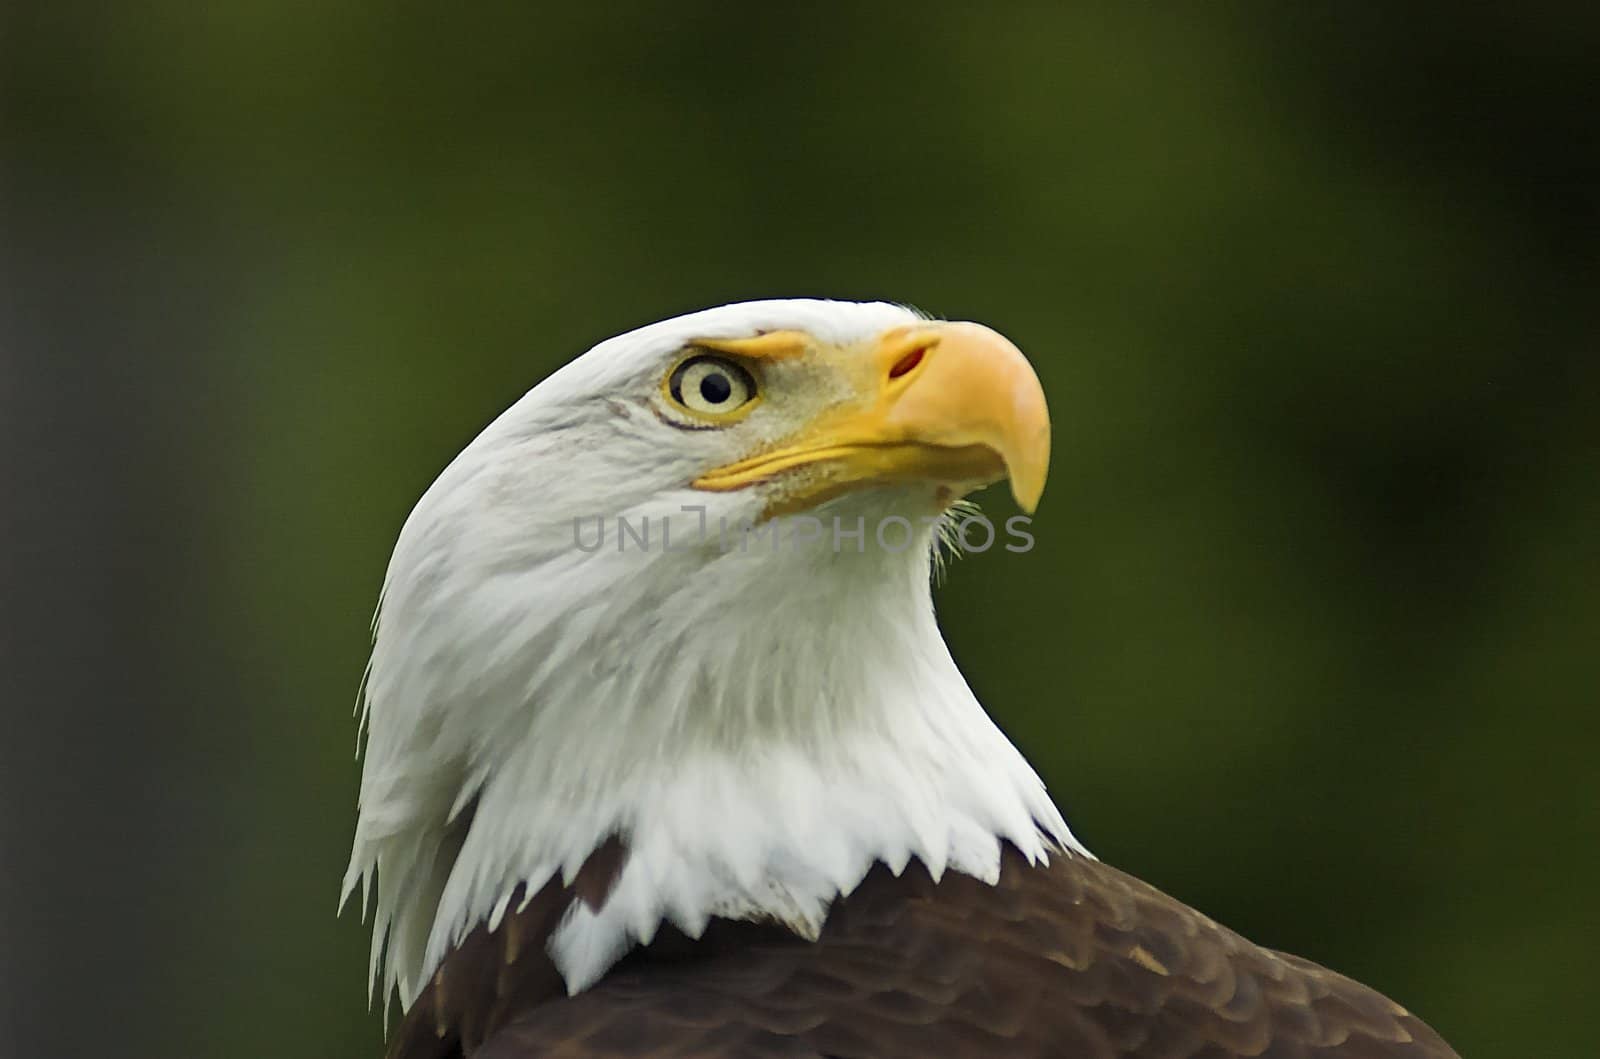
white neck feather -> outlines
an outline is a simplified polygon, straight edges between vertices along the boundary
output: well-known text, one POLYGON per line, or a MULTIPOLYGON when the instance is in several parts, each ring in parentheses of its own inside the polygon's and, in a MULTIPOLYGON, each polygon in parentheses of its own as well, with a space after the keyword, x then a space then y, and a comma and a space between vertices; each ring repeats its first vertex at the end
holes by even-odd
MULTIPOLYGON (((479 695, 503 695, 501 710, 476 710, 477 738, 458 749, 453 781, 429 799, 423 792, 440 778, 415 773, 424 758, 431 769, 452 737, 435 714, 431 745, 394 759, 390 781, 364 785, 362 822, 346 888, 378 868, 377 940, 389 935, 386 981, 407 1005, 451 947, 480 922, 497 923, 519 883, 531 895, 556 874, 569 883, 591 852, 615 832, 628 843, 626 866, 600 912, 580 905, 551 940, 551 954, 572 992, 588 987, 634 944, 648 943, 663 921, 697 937, 711 916, 773 919, 808 937, 818 933, 832 898, 851 891, 877 860, 897 873, 914 857, 937 877, 949 869, 994 882, 1004 839, 1035 860, 1054 847, 1082 852, 1032 769, 983 711, 956 667, 934 623, 928 550, 902 556, 823 550, 810 559, 828 571, 788 569, 802 558, 785 556, 781 577, 760 577, 773 561, 732 552, 705 565, 701 554, 688 581, 661 572, 596 596, 526 648, 535 663, 514 696, 488 672, 472 683, 479 695), (766 604, 693 590, 709 580, 748 585, 766 604), (447 819, 475 798, 475 813, 456 853, 447 819), (646 585, 679 587, 657 599, 646 585)), ((381 740, 373 730, 367 779, 381 740)))

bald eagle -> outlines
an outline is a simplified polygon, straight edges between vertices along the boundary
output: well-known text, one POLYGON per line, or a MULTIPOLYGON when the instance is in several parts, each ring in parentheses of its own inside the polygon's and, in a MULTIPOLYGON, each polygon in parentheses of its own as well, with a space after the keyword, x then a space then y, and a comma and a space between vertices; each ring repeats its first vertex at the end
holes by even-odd
POLYGON ((427 490, 403 526, 385 578, 361 709, 365 742, 357 827, 344 887, 373 915, 370 980, 405 1011, 389 1042, 392 1057, 671 1056, 1447 1057, 1455 1053, 1417 1017, 1374 991, 1303 959, 1258 947, 1163 893, 1098 861, 1074 837, 1035 772, 990 719, 957 669, 936 625, 930 583, 946 516, 965 494, 1006 477, 1021 508, 1032 512, 1044 486, 1050 447, 1045 394, 1021 351, 980 324, 935 321, 896 304, 776 300, 729 305, 653 324, 602 342, 540 383, 478 435, 427 490))

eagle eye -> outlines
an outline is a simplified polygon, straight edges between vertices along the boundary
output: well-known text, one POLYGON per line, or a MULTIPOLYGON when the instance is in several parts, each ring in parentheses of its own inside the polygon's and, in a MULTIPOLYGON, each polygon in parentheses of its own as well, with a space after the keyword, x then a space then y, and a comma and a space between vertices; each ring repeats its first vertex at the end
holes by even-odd
POLYGON ((698 354, 683 360, 672 372, 667 381, 667 393, 674 404, 698 417, 720 420, 749 406, 757 397, 757 382, 747 369, 729 358, 706 354, 698 354))

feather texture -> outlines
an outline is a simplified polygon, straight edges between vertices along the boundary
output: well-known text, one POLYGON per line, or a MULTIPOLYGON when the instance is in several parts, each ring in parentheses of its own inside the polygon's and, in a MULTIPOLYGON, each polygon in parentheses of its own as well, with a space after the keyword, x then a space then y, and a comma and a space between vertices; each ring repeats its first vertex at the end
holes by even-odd
POLYGON ((625 959, 593 988, 569 999, 538 941, 570 904, 593 896, 554 886, 498 931, 479 930, 451 957, 419 999, 393 1042, 392 1059, 510 1059, 557 1055, 583 1059, 684 1056, 886 1059, 972 1056, 1183 1059, 1448 1059, 1456 1054, 1418 1018, 1376 992, 1307 961, 1260 948, 1155 889, 1094 859, 1061 854, 1038 866, 1008 846, 995 885, 952 872, 937 881, 916 861, 898 878, 881 864, 834 907, 813 943, 764 924, 716 921, 698 941, 670 931, 625 959))

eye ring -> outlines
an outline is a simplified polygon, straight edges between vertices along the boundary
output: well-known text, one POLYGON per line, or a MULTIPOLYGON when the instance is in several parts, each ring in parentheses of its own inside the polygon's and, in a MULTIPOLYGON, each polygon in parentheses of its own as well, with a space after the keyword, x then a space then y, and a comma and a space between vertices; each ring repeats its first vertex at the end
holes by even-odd
POLYGON ((759 391, 755 378, 747 368, 728 357, 704 353, 696 353, 685 358, 674 368, 665 381, 666 395, 675 407, 700 419, 718 423, 728 422, 745 414, 759 401, 759 391))

